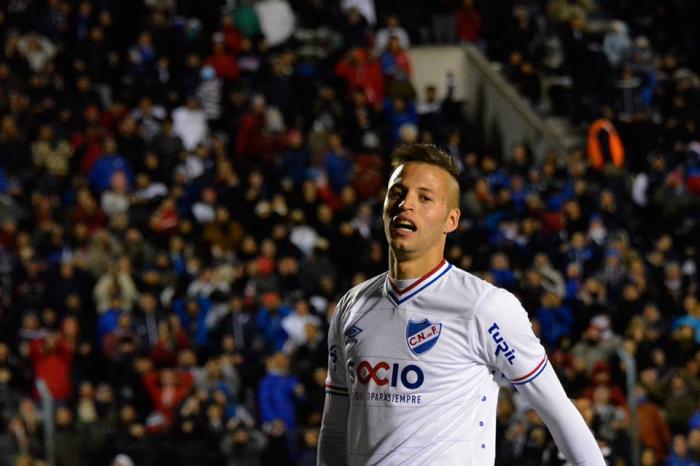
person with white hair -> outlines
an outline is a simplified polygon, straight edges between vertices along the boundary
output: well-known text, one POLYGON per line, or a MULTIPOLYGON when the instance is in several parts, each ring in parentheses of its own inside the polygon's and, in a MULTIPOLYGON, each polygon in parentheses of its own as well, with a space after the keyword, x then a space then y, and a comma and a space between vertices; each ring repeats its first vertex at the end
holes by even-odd
POLYGON ((116 455, 112 461, 110 466, 134 466, 134 462, 133 461, 128 455, 121 453, 117 455, 116 455))
POLYGON ((609 32, 605 36, 603 42, 602 49, 611 67, 615 69, 621 68, 629 58, 632 50, 632 42, 629 36, 628 26, 622 21, 616 20, 611 23, 609 32))

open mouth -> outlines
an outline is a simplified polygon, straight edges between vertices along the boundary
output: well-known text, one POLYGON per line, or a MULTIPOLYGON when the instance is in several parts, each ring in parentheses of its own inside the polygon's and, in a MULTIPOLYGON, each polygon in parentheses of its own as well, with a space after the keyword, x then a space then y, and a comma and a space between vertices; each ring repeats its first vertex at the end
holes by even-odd
POLYGON ((391 225, 391 229, 398 232, 402 233, 406 233, 415 232, 417 229, 414 223, 408 220, 404 219, 397 218, 392 221, 391 225))

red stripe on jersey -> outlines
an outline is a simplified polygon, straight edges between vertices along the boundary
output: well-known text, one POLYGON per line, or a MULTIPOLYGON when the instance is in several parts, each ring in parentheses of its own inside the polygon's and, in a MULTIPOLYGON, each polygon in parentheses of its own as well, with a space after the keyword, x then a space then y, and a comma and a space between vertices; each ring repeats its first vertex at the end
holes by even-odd
POLYGON ((433 269, 424 275, 416 281, 409 286, 402 290, 399 289, 394 283, 390 277, 387 278, 391 287, 399 296, 413 289, 432 275, 436 272, 445 264, 446 260, 443 258, 441 262, 433 269))
POLYGON ((536 373, 542 366, 545 363, 546 359, 546 355, 545 355, 538 365, 532 371, 525 375, 521 377, 515 379, 511 379, 511 382, 518 382, 528 378, 529 377, 536 373))

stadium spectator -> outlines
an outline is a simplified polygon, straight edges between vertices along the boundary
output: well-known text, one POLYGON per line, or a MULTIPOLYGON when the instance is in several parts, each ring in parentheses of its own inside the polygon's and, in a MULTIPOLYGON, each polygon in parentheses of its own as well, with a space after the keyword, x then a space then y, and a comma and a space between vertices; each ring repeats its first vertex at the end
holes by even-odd
POLYGON ((43 380, 46 384, 53 397, 58 400, 67 401, 72 395, 72 387, 70 374, 72 369, 74 349, 70 347, 66 340, 58 333, 53 332, 46 335, 44 338, 32 340, 29 349, 29 357, 32 363, 33 368, 37 380, 43 380))
POLYGON ((377 31, 374 41, 375 41, 375 49, 381 54, 387 47, 392 37, 396 37, 402 49, 407 50, 410 46, 410 39, 408 34, 405 29, 401 26, 399 18, 397 15, 391 14, 385 18, 385 26, 377 31))
POLYGON ((622 68, 630 58, 632 50, 632 42, 629 36, 628 27, 624 22, 619 20, 611 22, 610 31, 606 33, 603 41, 602 48, 607 58, 610 65, 614 70, 618 70, 622 68))
POLYGON ((483 23, 481 15, 475 6, 475 2, 472 0, 463 0, 461 7, 457 13, 457 34, 461 41, 469 43, 477 44, 480 42, 483 23))
POLYGON ((202 143, 207 135, 208 127, 205 111, 201 109, 197 96, 191 95, 186 98, 185 105, 180 106, 173 110, 172 115, 174 133, 180 137, 183 143, 183 147, 189 151, 193 150, 198 144, 202 143))
POLYGON ((658 407, 654 403, 649 401, 643 387, 637 385, 636 389, 637 401, 639 408, 639 426, 640 440, 645 447, 653 451, 655 458, 659 460, 666 457, 671 443, 671 433, 668 425, 664 417, 658 407))
POLYGON ((612 110, 607 108, 601 117, 592 123, 589 129, 587 150, 592 166, 598 170, 602 170, 606 165, 611 164, 618 168, 624 167, 625 159, 625 150, 621 139, 611 120, 612 114, 612 110))
POLYGON ((55 415, 56 421, 56 432, 55 436, 56 442, 56 446, 54 449, 54 461, 56 465, 70 465, 82 466, 87 464, 85 452, 87 448, 85 440, 85 435, 79 430, 75 424, 72 411, 67 407, 63 406, 58 408, 55 415))
POLYGON ((261 379, 259 389, 260 416, 264 429, 268 428, 273 436, 284 436, 286 447, 290 460, 297 457, 297 429, 296 410, 300 401, 304 396, 304 388, 297 377, 289 374, 289 358, 284 353, 276 352, 266 359, 267 375, 261 379))
POLYGON ((382 104, 384 96, 384 85, 382 75, 382 68, 379 62, 371 57, 365 49, 357 47, 349 50, 337 64, 334 71, 336 75, 346 81, 348 90, 361 89, 368 103, 376 109, 382 104))
POLYGON ((157 430, 164 428, 172 424, 176 416, 176 410, 181 401, 185 399, 192 387, 193 382, 192 375, 188 372, 183 372, 179 373, 170 368, 166 368, 159 371, 152 371, 144 373, 143 378, 143 383, 149 395, 154 408, 154 411, 147 421, 152 429, 157 430))
MULTIPOLYGON (((303 299, 298 299, 294 305, 294 311, 290 314, 282 319, 281 326, 288 335, 288 339, 285 346, 294 349, 306 343, 308 339, 308 335, 311 330, 309 326, 315 329, 320 329, 321 323, 320 319, 315 315, 313 315, 309 303, 303 299)), ((291 351, 287 351, 289 354, 291 351)))

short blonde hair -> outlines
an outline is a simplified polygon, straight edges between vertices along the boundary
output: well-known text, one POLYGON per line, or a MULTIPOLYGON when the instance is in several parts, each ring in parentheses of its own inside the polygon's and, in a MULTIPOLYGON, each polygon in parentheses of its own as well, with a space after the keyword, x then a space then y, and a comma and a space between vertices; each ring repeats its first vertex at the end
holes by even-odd
POLYGON ((424 163, 437 166, 448 172, 455 180, 459 186, 459 170, 454 160, 449 154, 432 144, 413 143, 415 144, 406 144, 398 146, 391 154, 391 166, 393 170, 402 164, 413 162, 424 163))

